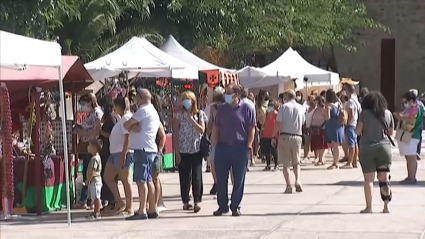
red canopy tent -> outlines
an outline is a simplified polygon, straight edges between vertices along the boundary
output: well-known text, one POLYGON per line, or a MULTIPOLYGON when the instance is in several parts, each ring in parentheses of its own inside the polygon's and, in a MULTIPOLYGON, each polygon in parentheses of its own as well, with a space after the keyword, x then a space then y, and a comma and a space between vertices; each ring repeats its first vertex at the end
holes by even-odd
MULTIPOLYGON (((21 71, 1 68, 0 73, 0 82, 6 83, 13 101, 19 100, 18 98, 22 97, 22 93, 17 95, 14 93, 20 93, 24 92, 26 97, 28 89, 33 86, 41 87, 43 88, 56 87, 58 81, 57 76, 57 70, 53 68, 45 67, 30 66, 29 68, 21 71)), ((81 89, 93 82, 92 78, 85 68, 78 56, 62 56, 62 68, 64 84, 69 88, 70 82, 75 87, 81 89)))
MULTIPOLYGON (((11 99, 10 98, 12 113, 12 121, 19 124, 19 114, 25 115, 29 112, 23 112, 29 103, 29 90, 31 87, 50 88, 57 87, 58 82, 57 75, 57 69, 54 68, 31 66, 27 69, 19 71, 10 69, 0 68, 0 82, 5 83, 9 91, 11 99)), ((62 68, 65 91, 79 91, 93 82, 91 77, 78 56, 62 56, 62 68)))

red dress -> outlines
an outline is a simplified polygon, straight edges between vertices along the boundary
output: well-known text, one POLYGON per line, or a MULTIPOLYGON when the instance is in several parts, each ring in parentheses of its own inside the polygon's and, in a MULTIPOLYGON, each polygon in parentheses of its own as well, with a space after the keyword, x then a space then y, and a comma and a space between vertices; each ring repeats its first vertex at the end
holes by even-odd
POLYGON ((318 150, 326 149, 330 147, 329 146, 325 138, 325 131, 323 121, 324 123, 325 119, 324 114, 320 114, 323 113, 319 111, 323 110, 319 108, 317 109, 316 109, 312 116, 312 123, 309 129, 309 133, 311 138, 311 143, 310 147, 311 151, 318 150))

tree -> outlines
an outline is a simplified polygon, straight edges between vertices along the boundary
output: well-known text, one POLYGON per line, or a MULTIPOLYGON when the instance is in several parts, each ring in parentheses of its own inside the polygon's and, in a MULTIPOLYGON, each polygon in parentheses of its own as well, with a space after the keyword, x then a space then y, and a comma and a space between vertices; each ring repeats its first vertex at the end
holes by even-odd
POLYGON ((78 54, 86 61, 92 60, 117 48, 132 36, 145 36, 159 45, 170 34, 175 36, 185 47, 205 56, 213 56, 215 62, 227 67, 240 67, 249 62, 253 54, 282 50, 289 46, 298 47, 305 46, 319 48, 326 48, 330 45, 342 46, 348 50, 355 50, 356 39, 353 30, 369 28, 386 30, 385 28, 368 17, 364 5, 355 0, 160 0, 17 0, 0 3, 0 18, 6 21, 2 28, 14 32, 46 39, 59 35, 63 40, 64 52, 68 54, 78 54))

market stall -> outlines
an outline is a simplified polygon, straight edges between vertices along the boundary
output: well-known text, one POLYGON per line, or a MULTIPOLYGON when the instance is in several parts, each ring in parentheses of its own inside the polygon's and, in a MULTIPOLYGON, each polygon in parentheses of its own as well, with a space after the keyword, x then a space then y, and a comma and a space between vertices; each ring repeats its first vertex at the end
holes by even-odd
MULTIPOLYGON (((7 69, 21 70, 14 73, 25 72, 29 69, 45 69, 50 68, 57 69, 52 71, 56 81, 42 77, 40 71, 38 74, 40 81, 30 85, 25 85, 28 95, 38 94, 41 97, 43 87, 50 89, 59 81, 58 98, 59 104, 63 106, 65 101, 65 96, 63 86, 61 48, 56 42, 48 42, 17 35, 5 32, 0 32, 0 64, 2 74, 7 69)), ((41 214, 41 206, 43 178, 40 174, 43 172, 43 166, 46 161, 42 160, 42 151, 40 147, 41 137, 40 121, 36 119, 34 130, 33 147, 29 141, 24 148, 33 150, 34 154, 30 154, 30 151, 24 152, 27 159, 24 165, 29 165, 30 157, 33 157, 32 161, 34 166, 33 171, 35 175, 34 179, 36 188, 36 211, 41 214)), ((70 203, 69 156, 66 123, 65 117, 61 117, 61 122, 59 126, 63 145, 62 154, 58 154, 63 160, 64 174, 66 201, 68 212, 68 225, 71 226, 70 203)), ((7 143, 3 143, 3 163, 9 170, 14 170, 14 162, 13 153, 7 153, 8 150, 12 151, 12 147, 7 143)), ((31 79, 23 79, 19 77, 22 81, 14 81, 1 74, 0 82, 6 87, 11 86, 11 89, 16 89, 16 92, 24 86, 23 82, 31 82, 31 79)), ((7 203, 3 200, 3 209, 4 213, 9 214, 13 205, 14 193, 6 192, 9 190, 3 190, 3 198, 9 199, 7 203)), ((37 101, 40 97, 31 97, 34 101, 34 107, 30 107, 30 119, 34 119, 33 114, 40 116, 40 105, 36 105, 37 101)), ((9 188, 14 189, 15 182, 14 182, 13 173, 11 178, 4 178, 3 188, 9 188)), ((11 133, 3 132, 3 142, 7 142, 12 140, 11 133)), ((61 107, 61 115, 65 115, 65 107, 61 107)), ((19 99, 18 95, 13 94, 11 99, 19 99)), ((54 132, 50 132, 45 135, 47 139, 54 132)), ((19 153, 15 153, 15 157, 20 157, 19 153)), ((9 120, 4 119, 3 125, 9 120)), ((3 106, 9 102, 3 101, 3 106)), ((53 176, 53 172, 50 172, 49 176, 53 176)), ((59 175, 58 180, 64 178, 59 175)), ((6 130, 12 132, 10 123, 10 129, 6 130)), ((28 124, 33 125, 33 120, 28 124)), ((33 132, 28 131, 30 136, 33 132)), ((13 151, 17 150, 13 147, 13 151)), ((10 122, 12 117, 10 115, 10 122)))
MULTIPOLYGON (((43 67, 31 67, 26 70, 18 71, 5 69, 0 72, 1 80, 7 84, 13 93, 11 97, 13 129, 15 134, 14 153, 14 182, 16 193, 14 204, 17 212, 23 213, 30 212, 40 213, 60 209, 66 204, 66 197, 64 177, 65 173, 64 160, 64 142, 62 136, 61 107, 60 103, 59 90, 56 86, 54 69, 43 67), (42 173, 35 169, 37 162, 36 157, 39 150, 43 166, 42 173), (41 196, 36 194, 41 190, 41 196), (48 136, 46 132, 52 132, 48 136), (49 150, 49 143, 52 147, 49 150)), ((90 82, 90 76, 77 56, 62 56, 62 60, 65 88, 72 91, 82 88, 90 82)), ((72 138, 71 134, 72 120, 67 120, 67 138, 69 153, 72 148, 72 138)), ((70 160, 69 166, 73 167, 74 160, 70 160)), ((67 111, 72 111, 72 103, 67 111)), ((70 182, 70 187, 74 186, 70 182)))
MULTIPOLYGON (((201 73, 204 77, 200 77, 200 85, 206 83, 208 87, 201 95, 201 99, 203 100, 212 98, 213 88, 217 86, 225 86, 231 83, 239 84, 239 80, 238 73, 236 70, 229 69, 215 65, 204 60, 200 58, 188 50, 183 47, 173 36, 169 36, 166 42, 159 48, 169 55, 178 58, 184 62, 194 66, 198 68, 201 73), (205 77, 205 80, 202 79, 205 77)), ((206 102, 201 102, 200 101, 201 105, 206 105, 206 102)), ((197 94, 198 92, 195 90, 197 94)))
MULTIPOLYGON (((95 83, 87 88, 99 91, 96 93, 111 94, 116 95, 116 93, 127 96, 132 100, 132 93, 140 86, 147 88, 165 98, 170 98, 170 103, 162 112, 166 119, 171 119, 174 109, 175 104, 171 101, 174 97, 176 87, 188 84, 192 85, 199 79, 198 68, 186 62, 182 61, 180 57, 174 57, 164 52, 156 47, 144 38, 133 37, 125 44, 113 52, 85 65, 91 75, 95 81, 100 81, 101 83, 95 83)), ((168 124, 166 126, 167 140, 163 165, 164 170, 174 169, 174 164, 171 123, 167 120, 168 124)))
MULTIPOLYGON (((44 66, 53 67, 58 69, 58 78, 61 79, 61 50, 59 45, 55 43, 38 40, 2 31, 0 31, 0 67, 19 70, 20 69, 25 69, 29 66, 44 66)), ((3 177, 2 192, 2 201, 3 213, 7 215, 10 213, 13 206, 13 200, 14 196, 13 185, 13 163, 11 143, 11 119, 9 109, 7 105, 8 94, 7 85, 3 83, 3 96, 4 96, 2 104, 4 112, 2 112, 2 157, 2 173, 3 177)))

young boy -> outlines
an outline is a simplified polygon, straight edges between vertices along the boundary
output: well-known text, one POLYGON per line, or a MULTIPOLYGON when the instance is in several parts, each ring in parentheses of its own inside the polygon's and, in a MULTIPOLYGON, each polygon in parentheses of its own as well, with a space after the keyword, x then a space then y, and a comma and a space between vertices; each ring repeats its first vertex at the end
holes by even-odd
POLYGON ((94 139, 89 141, 88 147, 88 151, 92 156, 88 166, 87 173, 87 180, 85 183, 88 187, 88 197, 91 198, 94 205, 94 212, 86 217, 88 219, 95 219, 100 218, 100 210, 102 206, 101 201, 101 195, 102 183, 101 172, 102 168, 101 159, 98 153, 102 147, 102 141, 100 140, 94 139))

